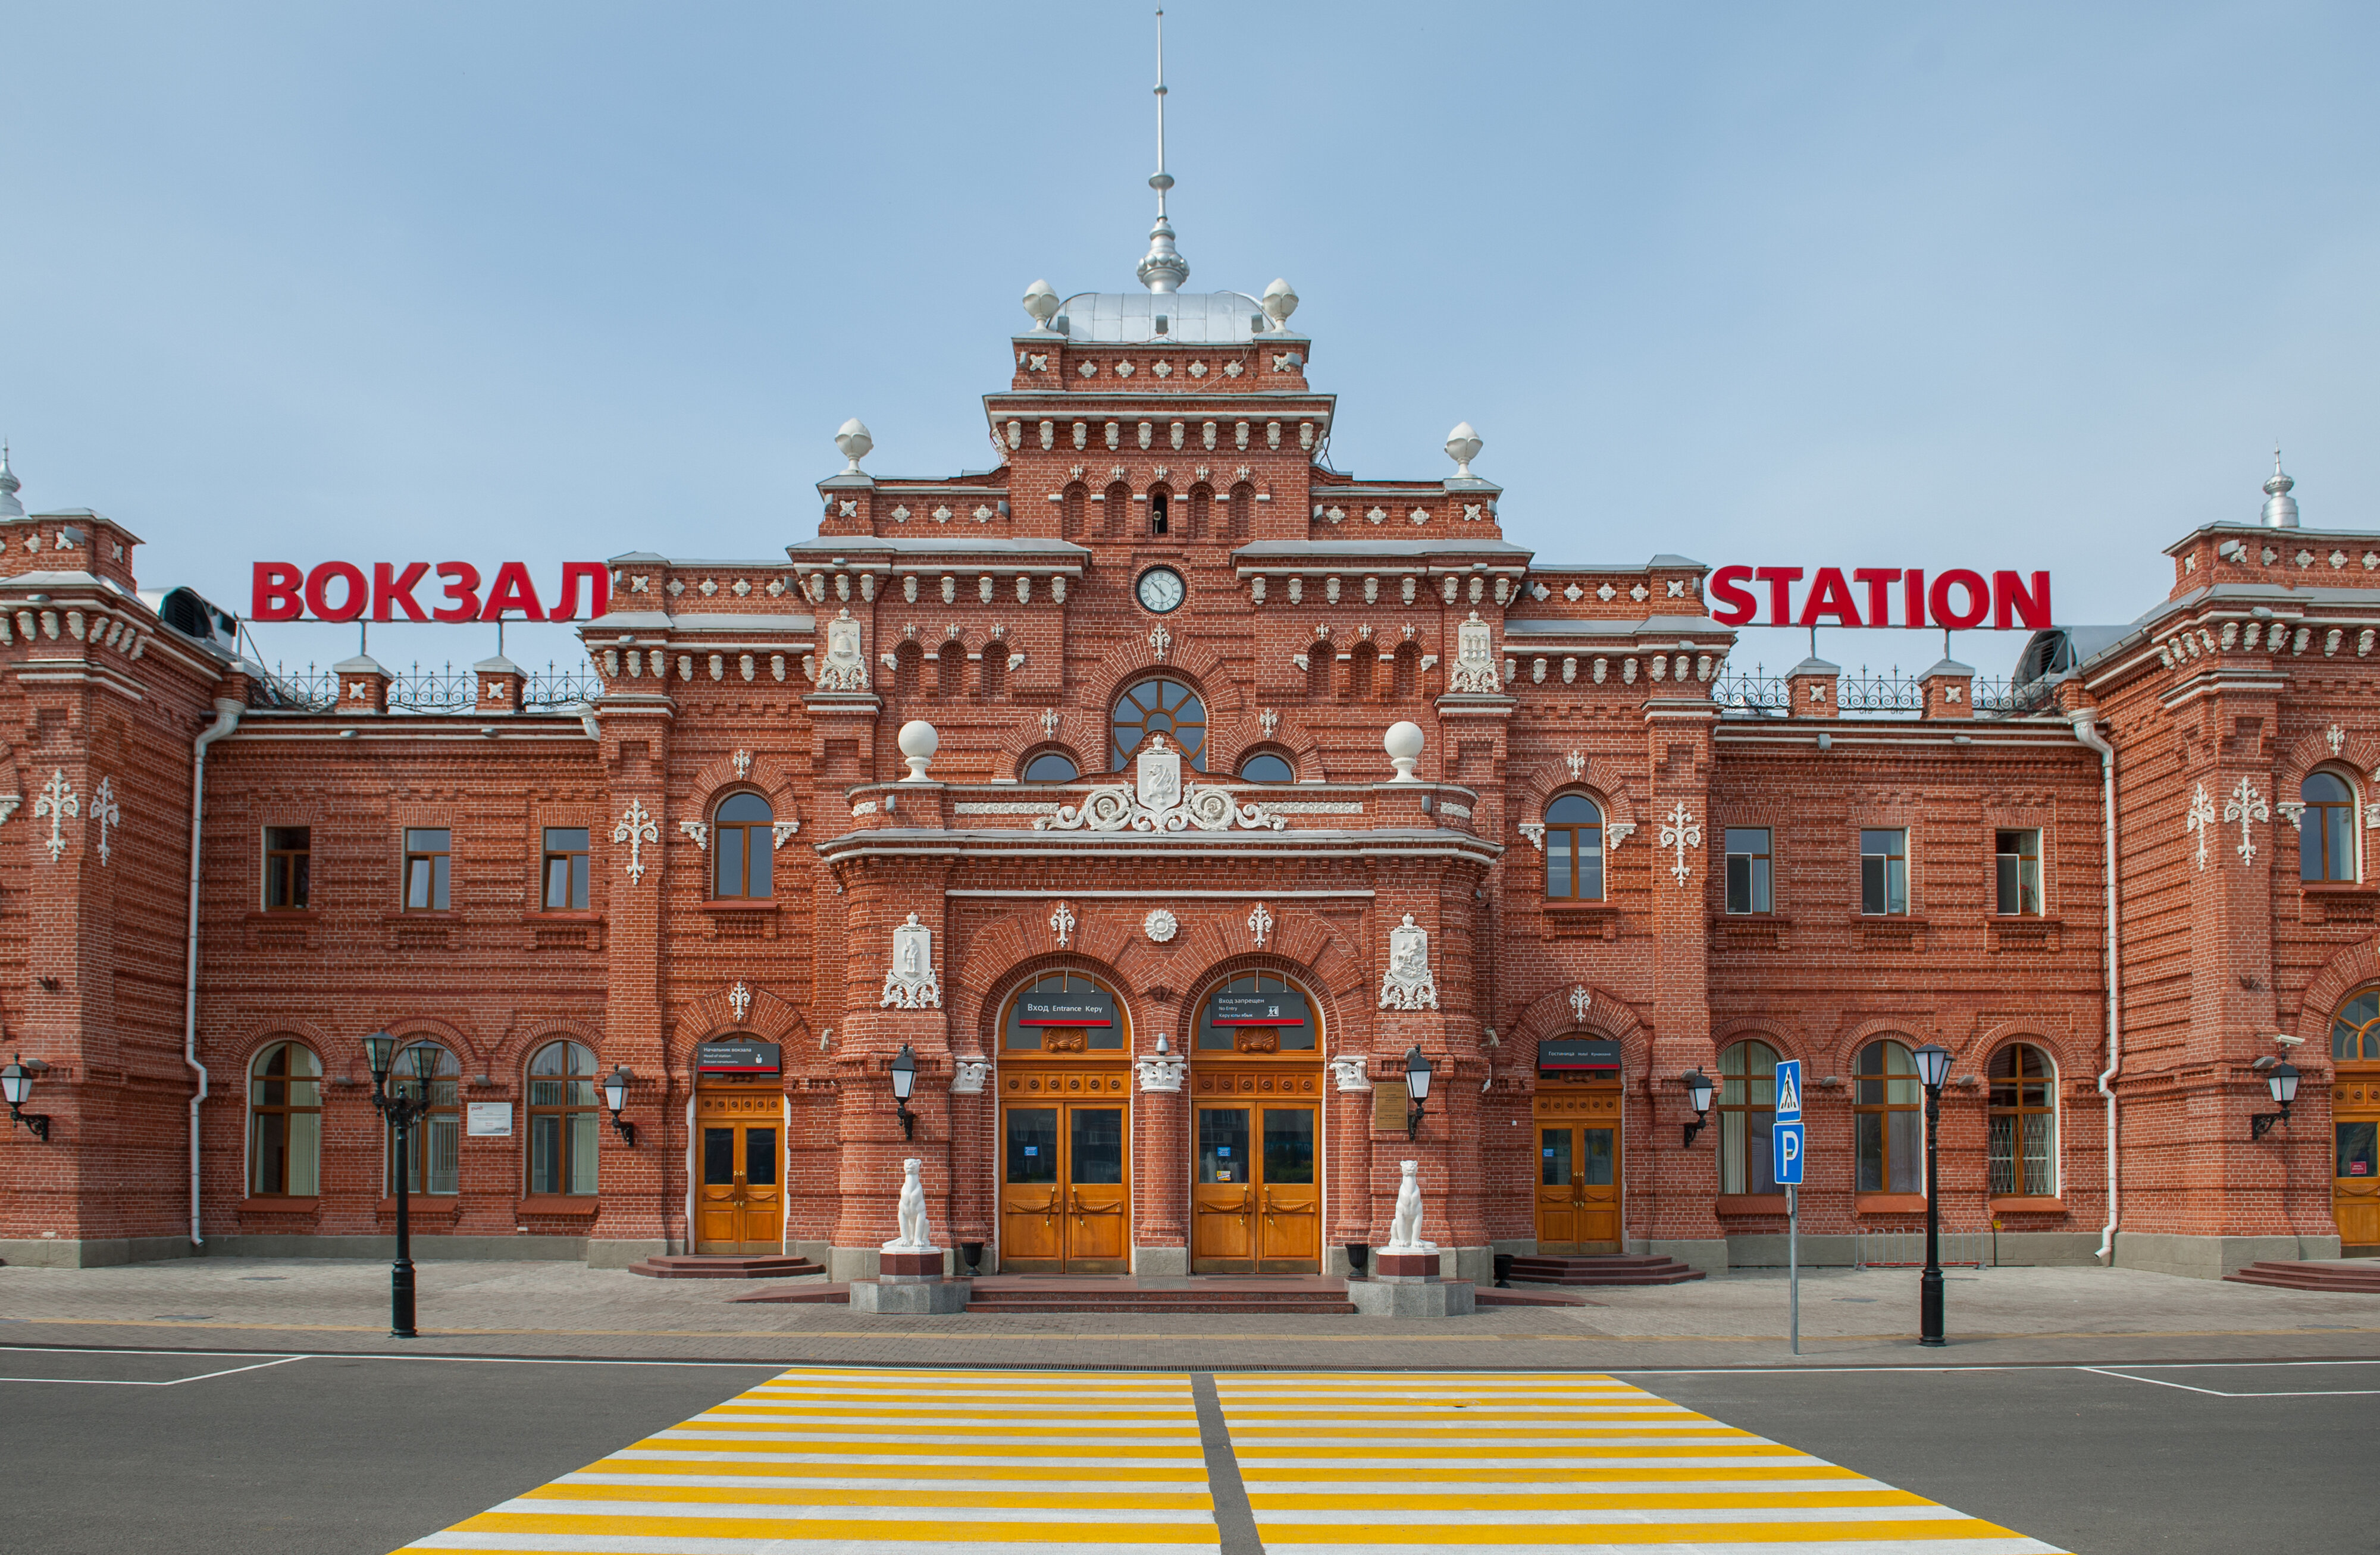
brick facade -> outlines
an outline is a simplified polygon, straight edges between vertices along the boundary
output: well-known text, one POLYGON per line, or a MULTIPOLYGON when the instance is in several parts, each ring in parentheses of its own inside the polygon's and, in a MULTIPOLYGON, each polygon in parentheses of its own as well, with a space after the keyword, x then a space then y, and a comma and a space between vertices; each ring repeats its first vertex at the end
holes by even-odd
POLYGON ((2108 1219, 2104 768, 2076 724, 2113 744, 2121 1023, 2119 1260, 2206 1273, 2261 1256, 2334 1253, 2330 1146, 2332 1013, 2380 972, 2372 885, 2302 886, 2285 798, 2317 767, 2372 782, 2375 535, 2216 526, 2179 542, 2172 597, 2038 683, 2026 711, 1976 711, 1971 671, 1938 664, 1902 715, 1847 710, 1833 666, 1804 664, 1769 712, 1715 699, 1734 636, 1707 613, 1705 566, 1675 556, 1602 569, 1547 564, 1502 538, 1500 489, 1483 480, 1357 480, 1321 463, 1336 401, 1307 383, 1314 344, 1243 297, 1074 298, 1081 321, 1014 337, 1012 383, 983 400, 997 468, 935 481, 844 473, 821 482, 819 532, 771 561, 615 560, 609 613, 582 632, 604 690, 589 710, 525 710, 503 665, 468 712, 384 711, 378 666, 350 662, 336 707, 295 706, 217 639, 168 626, 130 593, 132 537, 94 514, 0 515, 0 711, 14 810, 0 826, 0 1012, 55 1133, 0 1137, 0 1253, 64 1263, 188 1252, 193 1072, 182 1056, 194 740, 230 708, 238 723, 208 750, 198 902, 199 1233, 212 1249, 376 1251, 392 1223, 361 1036, 378 1030, 438 1041, 457 1059, 459 1100, 514 1103, 511 1136, 461 1138, 456 1191, 415 1201, 426 1252, 625 1259, 699 1242, 697 1045, 739 1036, 780 1046, 782 1074, 739 1084, 783 1099, 783 1241, 860 1274, 892 1232, 901 1160, 921 1157, 938 1238, 1005 1246, 1002 1108, 1048 1080, 1125 1098, 1129 1264, 1151 1274, 1187 1270, 1206 1201, 1192 1190, 1196 1109, 1229 1088, 1318 1104, 1318 1259, 1384 1241, 1402 1160, 1420 1161, 1428 1233, 1466 1273, 1536 1243, 1540 1099, 1579 1086, 1539 1075, 1539 1045, 1583 1033, 1619 1043, 1619 1241, 1715 1267, 1779 1257, 1781 1198, 1719 1192, 1717 1125, 1694 1139, 1682 1076, 1751 1039, 1806 1064, 1811 1163, 1801 1228, 1815 1257, 1850 1257, 1852 1233, 1916 1225, 1913 1199, 1856 1184, 1856 1066, 1874 1040, 1948 1046, 1939 1185, 1946 1227, 1998 1233, 2004 1259, 2088 1260, 2108 1219), (1110 746, 1117 699, 1154 676, 1194 689, 1206 713, 1199 786, 1224 791, 1223 824, 1072 825, 1100 786, 1135 784, 1110 746), (603 1121, 596 1195, 529 1195, 524 1131, 529 1055, 564 1037, 631 1073, 632 1148, 603 1121), (249 1066, 284 1039, 318 1054, 325 1075, 318 1192, 251 1194, 249 1066), (1066 1069, 1002 1050, 1008 999, 1059 970, 1101 981, 1122 1005, 1130 1042, 1066 1069), (1987 1070, 2013 1042, 2046 1055, 2057 1127, 2049 1193, 1991 1193, 1987 1070), (1321 1033, 1312 1055, 1194 1049, 1202 1002, 1225 980, 1260 971, 1306 992, 1321 1033), (769 803, 773 889, 762 899, 714 900, 714 812, 745 792, 769 803), (1573 793, 1598 807, 1606 885, 1590 900, 1548 901, 1548 810, 1573 793), (543 908, 540 837, 551 826, 593 836, 587 908, 543 908), (401 910, 406 828, 452 832, 450 905, 401 910), (311 890, 304 911, 264 910, 262 836, 309 828, 311 890), (1906 911, 1863 912, 1862 830, 1906 834, 1906 911), (1727 830, 1768 831, 1771 910, 1728 911, 1727 830), (2040 910, 1997 912, 1996 835, 2038 833, 2040 910), (1415 1138, 1378 1094, 1419 1047, 1435 1081, 1415 1138), (930 930, 933 999, 892 996, 893 933, 930 930), (2291 1123, 2251 1143, 2271 1056, 2305 1074, 2291 1123), (1425 931, 1429 996, 1392 999, 1391 935, 1425 931), (2217 808, 2244 783, 2267 808, 2247 820, 2185 826, 2201 787, 2217 808), (904 1139, 887 1067, 905 1045, 918 1063, 914 1137, 904 1139), (915 720, 938 736, 922 780, 909 780, 896 735, 915 720), (1152 611, 1135 590, 1153 566, 1183 580, 1180 607, 1152 611), (1425 736, 1409 778, 1383 752, 1399 720, 1425 736), (1293 784, 1237 782, 1256 754, 1287 761, 1293 784), (1067 784, 1022 780, 1052 753, 1087 774, 1067 784))

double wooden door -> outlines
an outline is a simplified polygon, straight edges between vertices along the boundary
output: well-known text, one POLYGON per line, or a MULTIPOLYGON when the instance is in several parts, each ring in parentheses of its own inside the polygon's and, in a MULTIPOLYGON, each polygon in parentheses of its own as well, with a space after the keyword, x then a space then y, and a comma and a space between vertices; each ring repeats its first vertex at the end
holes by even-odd
POLYGON ((1536 1114, 1536 1217, 1539 1250, 1562 1256, 1621 1252, 1621 1168, 1619 1098, 1615 1087, 1611 1093, 1540 1094, 1536 1114))
POLYGON ((2346 1256, 2367 1256, 2380 1245, 2380 1072, 2347 1071, 2336 1075, 2334 1096, 2334 1219, 2346 1256))
POLYGON ((1258 1101, 1199 1102, 1196 1108, 1191 1268, 1194 1273, 1271 1272, 1313 1273, 1320 1270, 1321 1201, 1317 1161, 1319 1109, 1318 1103, 1258 1101))
POLYGON ((1000 1267, 1002 1272, 1092 1274, 1123 1273, 1129 1268, 1129 1188, 1126 1143, 1127 1111, 1122 1099, 1082 1101, 1052 1099, 1002 1104, 1000 1267))
POLYGON ((697 1247, 698 1253, 751 1255, 782 1253, 784 1204, 782 1180, 783 1137, 780 1119, 760 1122, 734 1117, 702 1117, 698 1120, 697 1247))

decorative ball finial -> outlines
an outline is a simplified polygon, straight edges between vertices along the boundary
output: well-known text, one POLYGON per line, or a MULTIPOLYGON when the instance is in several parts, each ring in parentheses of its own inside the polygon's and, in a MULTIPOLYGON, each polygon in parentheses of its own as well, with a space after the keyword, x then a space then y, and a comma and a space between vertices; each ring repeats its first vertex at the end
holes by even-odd
POLYGON ((1425 747, 1425 734, 1418 725, 1409 721, 1399 721, 1389 727, 1384 735, 1383 747, 1396 771, 1394 782, 1404 783, 1418 782, 1415 770, 1425 747))
POLYGON ((1265 289, 1260 303, 1262 310, 1276 329, 1285 329, 1289 317, 1295 311, 1300 300, 1286 280, 1278 278, 1265 289))
POLYGON ((2274 474, 2264 484, 2263 489, 2268 497, 2262 509, 2262 520, 2268 527, 2283 528, 2299 527, 2299 506, 2289 493, 2296 482, 2282 470, 2280 450, 2276 446, 2274 474))
POLYGON ((10 467, 8 448, 5 443, 0 443, 0 516, 11 517, 23 516, 26 511, 17 494, 22 486, 10 467))
POLYGON ((1037 329, 1048 329, 1050 319, 1059 311, 1061 300, 1046 280, 1037 280, 1026 290, 1022 298, 1023 306, 1035 322, 1037 329))
POLYGON ((913 720, 903 724, 897 735, 897 744, 909 769, 909 775, 901 781, 907 783, 924 783, 932 781, 928 774, 929 766, 939 747, 939 734, 929 722, 913 720))
POLYGON ((845 422, 838 431, 834 440, 838 449, 849 461, 844 474, 865 474, 858 462, 873 448, 872 438, 866 425, 856 417, 845 422))
POLYGON ((1444 446, 1448 456, 1457 463, 1456 480, 1474 480, 1469 461, 1476 456, 1485 444, 1469 423, 1465 421, 1458 424, 1450 433, 1444 446))

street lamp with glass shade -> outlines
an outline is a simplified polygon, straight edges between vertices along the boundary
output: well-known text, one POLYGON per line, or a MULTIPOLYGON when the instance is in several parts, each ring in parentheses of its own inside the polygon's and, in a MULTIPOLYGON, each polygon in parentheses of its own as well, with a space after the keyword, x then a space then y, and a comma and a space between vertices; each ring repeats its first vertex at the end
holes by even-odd
POLYGON ((49 1139, 51 1121, 47 1115, 24 1113, 20 1108, 29 1099, 34 1076, 44 1065, 38 1060, 31 1065, 26 1065, 19 1053, 7 1064, 0 1067, 0 1099, 5 1099, 10 1110, 12 1122, 21 1124, 45 1144, 49 1139))
POLYGON ((2269 1093, 2279 1109, 2277 1112, 2255 1115, 2252 1119, 2252 1141, 2260 1140, 2275 1124, 2287 1121, 2298 1087, 2300 1074, 2292 1064, 2283 1062, 2275 1064, 2266 1072, 2265 1078, 2269 1093))
POLYGON ((1937 1143, 1941 1089, 1948 1077, 1952 1054, 1939 1044, 1928 1043, 1915 1050, 1912 1056, 1925 1094, 1926 1145, 1925 1168, 1926 1209, 1925 1265, 1921 1276, 1921 1345, 1935 1347, 1944 1346, 1944 1283, 1938 1258, 1938 1221, 1937 1143))
POLYGON ((891 1080, 898 1114, 903 1129, 905 1141, 913 1139, 915 1116, 906 1105, 914 1090, 917 1066, 915 1054, 910 1045, 905 1042, 890 1064, 891 1080))
POLYGON ((636 1127, 621 1117, 634 1076, 625 1065, 618 1065, 601 1083, 602 1096, 617 1134, 632 1149, 635 1146, 636 1127))
POLYGON ((362 1039, 374 1083, 373 1104, 393 1131, 396 1248, 391 1274, 391 1337, 417 1338, 415 1266, 410 1257, 409 1206, 410 1149, 420 1121, 430 1112, 442 1050, 431 1042, 418 1042, 409 1052, 411 1076, 400 1076, 394 1087, 389 1083, 400 1040, 382 1030, 362 1039))
POLYGON ((1715 1089, 1715 1082, 1698 1068, 1680 1078, 1680 1082, 1687 1088, 1690 1103, 1696 1115, 1694 1121, 1683 1125, 1683 1147, 1690 1148, 1695 1137, 1706 1125, 1715 1089))
POLYGON ((1405 1064, 1405 1071, 1409 1101, 1408 1117, 1408 1140, 1415 1136, 1419 1121, 1424 1116, 1433 1072, 1431 1063, 1416 1044, 1409 1049, 1405 1064))

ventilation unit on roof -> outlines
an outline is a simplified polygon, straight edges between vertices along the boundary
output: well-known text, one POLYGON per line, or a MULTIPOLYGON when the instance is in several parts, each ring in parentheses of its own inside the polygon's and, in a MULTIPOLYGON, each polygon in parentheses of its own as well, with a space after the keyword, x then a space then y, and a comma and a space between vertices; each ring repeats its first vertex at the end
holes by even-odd
POLYGON ((163 622, 182 634, 212 644, 228 654, 237 655, 237 619, 188 588, 176 588, 150 601, 163 622))

